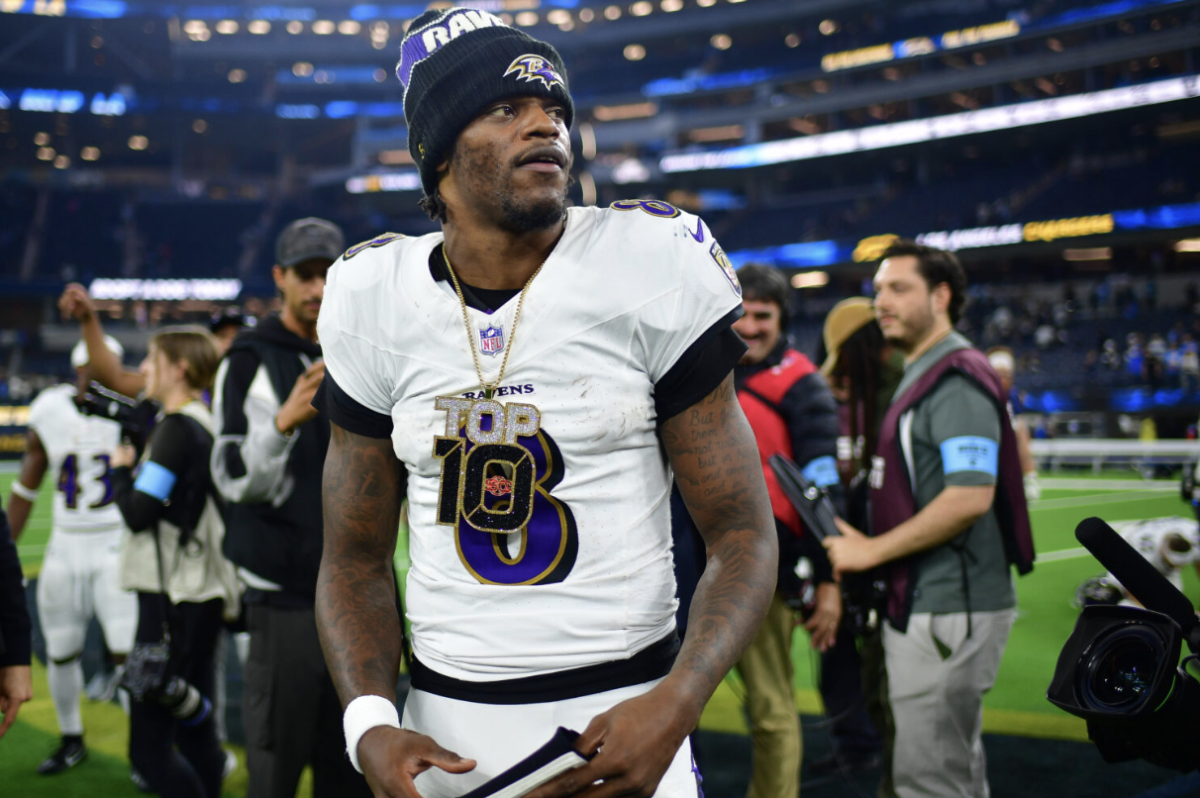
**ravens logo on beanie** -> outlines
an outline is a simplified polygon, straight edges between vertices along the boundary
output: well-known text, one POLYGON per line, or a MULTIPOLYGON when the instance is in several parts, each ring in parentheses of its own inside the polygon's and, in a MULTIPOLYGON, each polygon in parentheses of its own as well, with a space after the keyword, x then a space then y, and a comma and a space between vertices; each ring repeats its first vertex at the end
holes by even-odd
POLYGON ((487 12, 472 9, 452 8, 425 12, 414 20, 403 40, 397 74, 404 88, 403 103, 409 131, 409 149, 419 169, 426 195, 437 186, 437 168, 463 128, 490 103, 513 95, 550 97, 563 105, 567 127, 573 121, 574 109, 563 62, 554 47, 513 28, 487 12))

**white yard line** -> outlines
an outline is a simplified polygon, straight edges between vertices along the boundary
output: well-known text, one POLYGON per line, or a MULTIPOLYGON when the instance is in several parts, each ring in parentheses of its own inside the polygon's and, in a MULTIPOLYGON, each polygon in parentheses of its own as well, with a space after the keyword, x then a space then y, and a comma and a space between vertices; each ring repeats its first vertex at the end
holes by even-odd
POLYGON ((1157 492, 1162 491, 1179 491, 1179 481, 1162 480, 1114 479, 1103 480, 1099 479, 1078 479, 1043 477, 1038 480, 1042 488, 1048 490, 1060 489, 1065 490, 1140 490, 1157 492))
POLYGON ((1077 548, 1040 553, 1035 558, 1035 564, 1042 564, 1052 562, 1092 556, 1087 548, 1077 548))
POLYGON ((1099 505, 1116 504, 1157 499, 1162 498, 1159 491, 1138 491, 1112 495, 1099 494, 1094 496, 1074 497, 1044 500, 1032 503, 1029 508, 1031 512, 1042 510, 1061 509, 1099 505))

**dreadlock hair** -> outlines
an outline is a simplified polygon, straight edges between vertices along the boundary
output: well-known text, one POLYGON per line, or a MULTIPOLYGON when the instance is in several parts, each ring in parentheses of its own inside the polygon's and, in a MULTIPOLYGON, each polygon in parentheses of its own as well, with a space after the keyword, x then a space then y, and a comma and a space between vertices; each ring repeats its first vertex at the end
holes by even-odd
POLYGON ((853 449, 851 456, 855 473, 869 467, 871 456, 875 452, 883 407, 878 404, 878 394, 883 366, 883 353, 887 343, 877 322, 872 320, 847 338, 840 347, 834 375, 848 377, 849 385, 848 414, 850 439, 853 449), (856 448, 860 436, 863 442, 861 450, 856 448))

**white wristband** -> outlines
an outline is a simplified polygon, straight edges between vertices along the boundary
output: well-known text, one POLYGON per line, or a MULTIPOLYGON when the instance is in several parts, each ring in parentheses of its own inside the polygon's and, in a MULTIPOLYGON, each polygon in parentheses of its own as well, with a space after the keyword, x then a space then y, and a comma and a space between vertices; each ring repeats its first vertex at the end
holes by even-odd
POLYGON ((358 745, 363 735, 371 729, 380 726, 400 728, 399 716, 395 704, 382 696, 372 695, 363 695, 352 700, 344 712, 343 723, 348 755, 353 766, 359 773, 363 772, 358 759, 358 745))
POLYGON ((38 490, 24 486, 19 480, 14 480, 10 491, 14 494, 27 501, 32 503, 36 501, 38 494, 38 490))

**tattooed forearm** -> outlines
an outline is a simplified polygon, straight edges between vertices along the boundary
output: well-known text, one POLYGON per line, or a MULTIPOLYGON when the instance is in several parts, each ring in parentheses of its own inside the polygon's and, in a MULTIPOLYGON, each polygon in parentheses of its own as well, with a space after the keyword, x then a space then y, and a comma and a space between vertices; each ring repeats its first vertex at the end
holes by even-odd
POLYGON ((324 548, 317 585, 316 612, 318 629, 327 664, 343 705, 360 695, 373 694, 393 699, 400 658, 401 628, 396 605, 392 564, 405 481, 403 468, 394 456, 390 441, 361 437, 331 424, 331 440, 324 468, 323 486, 324 548))
POLYGON ((678 681, 680 688, 696 702, 696 715, 728 671, 733 667, 754 635, 769 604, 775 585, 778 553, 774 522, 756 443, 736 397, 731 375, 708 397, 664 424, 661 435, 683 498, 707 545, 707 567, 691 605, 688 630, 670 679, 678 681))

